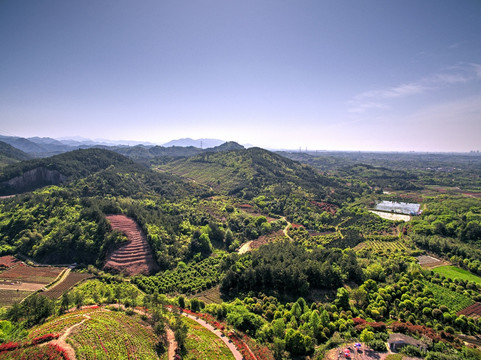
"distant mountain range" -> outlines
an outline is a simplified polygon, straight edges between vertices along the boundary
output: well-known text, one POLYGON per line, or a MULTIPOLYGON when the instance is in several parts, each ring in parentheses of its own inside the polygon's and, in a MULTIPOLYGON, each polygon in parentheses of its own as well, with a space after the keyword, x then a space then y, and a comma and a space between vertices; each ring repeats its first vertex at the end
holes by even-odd
MULTIPOLYGON (((14 136, 8 136, 0 135, 0 141, 10 145, 13 147, 26 153, 33 157, 46 157, 59 154, 70 151, 80 149, 85 149, 94 147, 107 148, 116 147, 118 148, 123 147, 127 148, 141 146, 148 149, 153 147, 160 148, 158 144, 147 142, 132 141, 124 140, 90 139, 79 137, 64 138, 56 139, 48 137, 34 137, 26 138, 14 136)), ((206 149, 218 147, 226 142, 218 139, 197 139, 185 138, 183 139, 173 140, 162 145, 162 147, 189 147, 199 149, 206 149)))
POLYGON ((182 139, 173 140, 162 145, 165 147, 178 146, 183 147, 187 147, 191 146, 204 149, 209 148, 215 147, 225 143, 225 141, 217 139, 209 139, 205 138, 197 139, 186 138, 182 138, 182 139))

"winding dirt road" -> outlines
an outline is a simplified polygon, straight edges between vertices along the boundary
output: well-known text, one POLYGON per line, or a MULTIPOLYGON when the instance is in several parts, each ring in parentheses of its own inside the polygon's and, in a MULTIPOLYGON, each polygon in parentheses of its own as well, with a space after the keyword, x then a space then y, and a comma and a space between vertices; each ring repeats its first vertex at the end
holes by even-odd
POLYGON ((68 344, 65 340, 71 333, 73 329, 79 326, 91 318, 89 315, 84 314, 85 319, 75 324, 68 328, 67 329, 57 340, 53 340, 49 343, 60 346, 62 348, 66 351, 68 356, 70 360, 76 360, 75 351, 72 346, 68 344))

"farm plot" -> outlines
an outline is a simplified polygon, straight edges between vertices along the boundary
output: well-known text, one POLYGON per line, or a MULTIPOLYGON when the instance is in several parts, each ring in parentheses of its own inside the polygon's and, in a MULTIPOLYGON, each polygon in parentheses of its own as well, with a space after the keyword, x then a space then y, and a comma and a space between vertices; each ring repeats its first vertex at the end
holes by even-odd
POLYGON ((477 302, 463 309, 457 313, 458 316, 463 315, 477 319, 481 317, 481 303, 477 302))
POLYGON ((141 320, 139 315, 128 316, 124 313, 94 307, 69 313, 53 319, 31 330, 28 337, 30 339, 51 333, 65 334, 68 329, 66 342, 73 347, 77 359, 134 359, 158 359, 155 349, 157 338, 149 325, 141 320))
POLYGON ((182 359, 205 359, 234 360, 234 357, 229 349, 219 337, 190 318, 184 317, 183 320, 188 326, 188 331, 186 343, 187 355, 182 359))
POLYGON ((435 258, 431 256, 426 255, 423 255, 416 257, 419 263, 422 267, 426 267, 430 268, 442 265, 444 263, 442 260, 435 258))
POLYGON ((353 250, 362 250, 362 249, 374 251, 387 251, 392 252, 401 251, 405 251, 409 250, 409 248, 404 241, 400 240, 393 241, 371 240, 367 240, 357 245, 353 250))
POLYGON ((102 311, 97 308, 88 308, 84 309, 71 312, 67 313, 59 317, 54 318, 47 322, 32 328, 28 335, 28 338, 31 339, 52 333, 62 333, 68 328, 75 324, 79 323, 87 317, 92 316, 93 313, 100 311, 102 311))
POLYGON ((92 277, 92 274, 78 273, 74 273, 70 272, 67 277, 67 278, 50 288, 46 291, 41 294, 52 299, 56 299, 60 297, 65 292, 69 290, 78 283, 82 281, 92 277))
POLYGON ((19 302, 32 293, 30 292, 32 291, 23 291, 11 289, 0 289, 0 307, 7 307, 19 302))
POLYGON ((432 270, 436 273, 443 275, 448 278, 454 279, 458 279, 475 282, 479 284, 481 284, 481 279, 480 277, 473 274, 468 271, 455 266, 441 266, 433 269, 432 270))
POLYGON ((74 329, 67 339, 67 341, 75 350, 77 359, 124 359, 135 358, 148 360, 151 359, 158 359, 155 349, 157 339, 150 327, 139 319, 138 315, 128 316, 123 313, 104 310, 100 310, 89 314, 90 318, 74 329))
POLYGON ((17 349, 10 351, 6 351, 0 352, 0 360, 23 360, 27 359, 46 360, 63 360, 68 359, 66 356, 66 352, 61 347, 51 344, 44 346, 41 345, 37 345, 26 347, 27 348, 21 347, 17 349))
POLYGON ((436 284, 426 281, 424 283, 425 287, 433 292, 434 299, 441 305, 445 305, 449 309, 457 312, 473 304, 475 302, 469 297, 436 284))
POLYGON ((215 257, 209 257, 197 263, 190 263, 186 265, 179 266, 175 269, 166 271, 155 276, 147 277, 141 276, 137 277, 132 281, 142 290, 151 294, 156 288, 159 293, 169 294, 180 293, 197 293, 210 288, 218 284, 221 278, 220 267, 224 256, 220 255, 215 257))
POLYGON ((58 276, 65 268, 53 267, 32 267, 27 265, 20 263, 5 271, 0 274, 0 281, 4 280, 5 282, 12 281, 20 281, 25 283, 29 283, 42 284, 46 285, 50 283, 55 280, 58 276))

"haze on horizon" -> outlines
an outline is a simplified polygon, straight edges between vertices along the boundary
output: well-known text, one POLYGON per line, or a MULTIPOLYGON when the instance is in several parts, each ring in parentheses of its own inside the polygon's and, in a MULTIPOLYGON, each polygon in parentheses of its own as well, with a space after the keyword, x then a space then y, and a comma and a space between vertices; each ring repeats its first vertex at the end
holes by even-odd
POLYGON ((161 144, 179 138, 218 138, 267 148, 384 151, 460 151, 481 150, 481 4, 478 0, 453 1, 314 1, 189 1, 97 1, 67 2, 59 0, 33 1, 0 1, 0 134, 30 137, 74 137, 135 140, 161 144))

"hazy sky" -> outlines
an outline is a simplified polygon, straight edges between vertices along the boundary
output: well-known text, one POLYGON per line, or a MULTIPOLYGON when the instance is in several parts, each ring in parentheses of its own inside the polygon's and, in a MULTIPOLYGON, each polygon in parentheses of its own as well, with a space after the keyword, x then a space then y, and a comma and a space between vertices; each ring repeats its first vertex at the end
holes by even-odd
POLYGON ((302 1, 226 0, 167 1, 155 0, 130 1, 0 0, 0 135, 75 137, 139 140, 161 143, 181 137, 225 139, 271 148, 347 150, 439 151, 458 151, 481 150, 481 0, 302 1))

